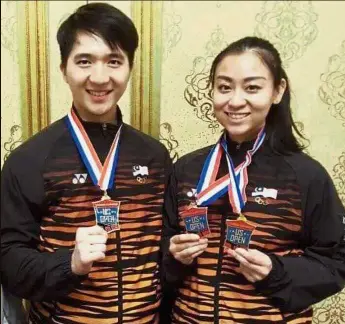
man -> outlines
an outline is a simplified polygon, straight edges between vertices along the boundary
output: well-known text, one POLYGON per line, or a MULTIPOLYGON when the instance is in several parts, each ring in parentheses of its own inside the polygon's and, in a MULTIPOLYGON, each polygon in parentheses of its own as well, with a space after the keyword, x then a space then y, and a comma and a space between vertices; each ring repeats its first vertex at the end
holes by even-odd
POLYGON ((57 36, 61 54, 61 71, 72 92, 73 104, 70 113, 33 137, 13 152, 4 165, 2 173, 1 236, 1 282, 11 293, 31 301, 30 318, 31 323, 157 323, 161 294, 159 267, 163 196, 171 165, 168 151, 159 142, 123 123, 121 112, 117 104, 127 87, 138 42, 138 34, 132 21, 119 10, 107 4, 93 3, 81 7, 61 24, 57 36))

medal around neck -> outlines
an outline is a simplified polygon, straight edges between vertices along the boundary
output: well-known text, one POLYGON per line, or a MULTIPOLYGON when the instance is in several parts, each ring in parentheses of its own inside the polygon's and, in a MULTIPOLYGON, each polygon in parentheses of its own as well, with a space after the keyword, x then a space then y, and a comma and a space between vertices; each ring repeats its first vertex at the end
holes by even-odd
POLYGON ((252 234, 256 227, 248 223, 244 215, 242 213, 236 220, 226 220, 226 226, 227 224, 226 233, 226 238, 223 246, 233 249, 237 247, 241 247, 247 249, 249 248, 249 246, 252 234))
POLYGON ((186 231, 188 233, 193 233, 197 234, 201 237, 205 237, 211 233, 208 222, 207 215, 207 207, 202 207, 192 206, 186 210, 181 213, 181 216, 184 222, 186 231))
POLYGON ((230 246, 240 246, 248 248, 251 236, 255 227, 247 223, 246 219, 241 212, 247 202, 246 191, 246 187, 248 183, 248 176, 247 167, 251 164, 253 156, 264 142, 265 136, 265 131, 262 127, 251 149, 247 151, 244 161, 235 168, 231 157, 227 149, 227 145, 225 131, 208 155, 204 164, 197 187, 196 196, 197 206, 208 206, 228 192, 229 202, 232 207, 234 213, 240 215, 237 220, 227 220, 227 228, 225 245, 230 246), (220 166, 221 160, 223 154, 225 154, 228 170, 228 174, 218 179, 217 176, 220 166))
POLYGON ((82 124, 72 109, 68 115, 66 120, 68 128, 71 134, 83 162, 94 184, 102 190, 104 194, 101 200, 93 202, 93 206, 97 224, 101 226, 109 233, 120 229, 119 222, 119 215, 120 201, 111 200, 107 194, 107 190, 113 188, 115 181, 115 175, 119 153, 120 134, 121 134, 122 125, 119 127, 103 166, 82 124))

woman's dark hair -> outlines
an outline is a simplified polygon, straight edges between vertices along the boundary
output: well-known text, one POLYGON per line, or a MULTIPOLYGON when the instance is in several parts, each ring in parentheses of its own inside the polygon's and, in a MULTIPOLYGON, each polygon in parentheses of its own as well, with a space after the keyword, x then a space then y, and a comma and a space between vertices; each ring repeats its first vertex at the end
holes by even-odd
POLYGON ((74 45, 79 32, 91 33, 100 37, 113 49, 119 47, 127 54, 130 66, 132 69, 135 51, 138 46, 138 33, 132 21, 122 12, 116 8, 106 3, 90 3, 80 7, 62 23, 57 32, 57 40, 59 44, 61 57, 61 63, 63 67, 66 67, 67 61, 74 45))
POLYGON ((305 147, 296 138, 293 131, 300 137, 304 139, 293 120, 290 106, 291 96, 289 82, 287 75, 282 66, 282 62, 279 53, 273 45, 267 40, 255 37, 246 37, 232 43, 219 53, 214 60, 211 67, 209 81, 213 88, 214 85, 215 72, 219 63, 226 57, 230 55, 236 55, 241 54, 247 51, 253 51, 261 59, 271 72, 274 80, 274 87, 278 87, 282 79, 286 79, 286 88, 282 98, 279 104, 272 104, 266 119, 266 129, 267 139, 272 150, 277 153, 284 154, 288 154, 294 152, 301 152, 305 147))

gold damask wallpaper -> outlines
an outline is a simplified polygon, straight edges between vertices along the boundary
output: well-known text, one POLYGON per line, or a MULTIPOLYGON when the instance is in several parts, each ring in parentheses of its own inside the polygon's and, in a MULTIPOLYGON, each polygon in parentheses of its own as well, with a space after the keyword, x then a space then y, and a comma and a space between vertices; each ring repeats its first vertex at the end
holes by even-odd
MULTIPOLYGON (((139 30, 141 45, 138 51, 135 64, 139 69, 135 70, 128 91, 120 103, 126 121, 156 137, 167 147, 174 160, 190 151, 215 142, 221 130, 213 115, 210 94, 207 84, 208 72, 214 56, 229 43, 244 36, 255 35, 269 39, 280 51, 293 91, 293 106, 294 116, 300 129, 311 142, 306 152, 321 162, 331 175, 342 200, 345 205, 345 1, 105 1, 116 6, 133 18, 139 30), (143 79, 138 79, 137 71, 147 71, 143 79), (138 102, 146 103, 140 109, 138 102)), ((59 71, 59 52, 55 37, 59 23, 77 7, 91 1, 41 1, 35 10, 35 1, 1 1, 1 66, 2 70, 1 105, 1 163, 5 160, 10 151, 22 143, 28 123, 36 122, 27 120, 25 116, 41 119, 42 113, 49 117, 49 123, 63 116, 70 107, 71 97, 59 71), (43 88, 48 91, 45 104, 40 114, 29 114, 23 85, 30 78, 32 87, 43 88), (43 63, 31 61, 32 66, 39 66, 39 79, 33 69, 21 69, 31 45, 34 53, 47 51, 46 59, 43 63), (33 40, 28 38, 35 34, 46 35, 46 47, 32 45, 33 40), (25 31, 24 20, 30 20, 30 29, 25 31), (36 10, 38 15, 30 14, 36 10)), ((336 324, 345 323, 345 291, 315 305, 314 324, 336 324)))
POLYGON ((17 24, 16 5, 14 1, 1 1, 1 71, 2 69, 1 78, 1 148, 1 164, 5 160, 10 152, 22 142, 21 118, 20 103, 18 100, 20 91, 19 81, 20 82, 19 68, 18 41, 16 40, 17 30, 17 24))

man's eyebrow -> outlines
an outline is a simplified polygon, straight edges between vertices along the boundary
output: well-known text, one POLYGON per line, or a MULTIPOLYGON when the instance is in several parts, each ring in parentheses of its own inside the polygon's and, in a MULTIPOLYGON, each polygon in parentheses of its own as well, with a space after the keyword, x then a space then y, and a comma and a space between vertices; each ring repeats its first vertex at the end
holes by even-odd
MULTIPOLYGON (((74 59, 78 60, 79 59, 83 58, 90 59, 94 57, 96 57, 95 56, 89 53, 79 53, 75 55, 74 59)), ((107 58, 113 58, 124 59, 124 56, 119 52, 113 52, 104 56, 107 58)))

